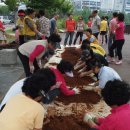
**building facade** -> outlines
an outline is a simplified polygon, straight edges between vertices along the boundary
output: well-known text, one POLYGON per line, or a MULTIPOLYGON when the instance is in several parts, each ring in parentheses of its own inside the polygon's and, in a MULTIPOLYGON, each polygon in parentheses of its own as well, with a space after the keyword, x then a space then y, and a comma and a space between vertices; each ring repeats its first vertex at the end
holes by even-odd
POLYGON ((130 13, 130 0, 125 0, 124 11, 126 13, 130 13))
POLYGON ((72 0, 73 3, 75 8, 78 10, 83 10, 85 8, 89 8, 91 10, 100 10, 101 6, 101 4, 100 0, 72 0))
POLYGON ((114 6, 113 10, 119 12, 123 12, 124 10, 125 0, 114 0, 114 6))
POLYGON ((101 10, 109 12, 110 10, 110 12, 113 11, 114 5, 114 0, 101 0, 101 10))

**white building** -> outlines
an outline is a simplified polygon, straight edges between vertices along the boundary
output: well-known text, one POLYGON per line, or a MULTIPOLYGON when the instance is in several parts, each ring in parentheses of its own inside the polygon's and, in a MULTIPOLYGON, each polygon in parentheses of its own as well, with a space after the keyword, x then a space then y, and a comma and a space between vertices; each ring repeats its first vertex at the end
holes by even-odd
POLYGON ((113 10, 116 11, 123 12, 124 10, 124 8, 125 0, 114 0, 114 6, 113 10))
POLYGON ((130 0, 125 0, 124 11, 126 13, 130 13, 130 0))
POLYGON ((74 5, 77 10, 83 10, 84 8, 88 8, 92 10, 100 10, 101 4, 100 0, 72 0, 72 1, 74 5))
POLYGON ((101 0, 101 10, 106 11, 113 11, 114 5, 114 0, 101 0))

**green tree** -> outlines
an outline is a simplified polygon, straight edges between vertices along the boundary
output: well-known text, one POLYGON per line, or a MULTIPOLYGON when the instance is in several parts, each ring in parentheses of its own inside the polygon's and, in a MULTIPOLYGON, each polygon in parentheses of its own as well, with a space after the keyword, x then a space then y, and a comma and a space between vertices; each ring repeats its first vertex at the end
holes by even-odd
POLYGON ((7 5, 8 5, 10 11, 14 11, 16 9, 17 1, 18 0, 6 0, 5 3, 7 5))

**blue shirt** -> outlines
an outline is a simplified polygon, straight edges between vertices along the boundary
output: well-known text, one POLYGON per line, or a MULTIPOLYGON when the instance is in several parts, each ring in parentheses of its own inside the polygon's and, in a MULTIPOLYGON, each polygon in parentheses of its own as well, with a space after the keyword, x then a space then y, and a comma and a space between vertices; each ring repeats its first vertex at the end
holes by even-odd
POLYGON ((105 66, 103 68, 102 66, 98 75, 99 83, 99 88, 103 89, 108 81, 112 81, 116 79, 119 80, 121 80, 121 78, 117 72, 113 69, 109 67, 105 66))

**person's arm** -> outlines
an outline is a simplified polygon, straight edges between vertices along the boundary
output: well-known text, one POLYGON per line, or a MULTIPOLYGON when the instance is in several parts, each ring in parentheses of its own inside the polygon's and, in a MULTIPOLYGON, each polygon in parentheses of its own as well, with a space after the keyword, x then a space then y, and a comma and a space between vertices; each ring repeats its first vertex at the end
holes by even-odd
POLYGON ((74 69, 76 70, 81 68, 85 66, 86 65, 85 62, 82 62, 82 63, 75 66, 74 69))
POLYGON ((100 29, 100 25, 101 21, 100 18, 97 18, 97 24, 99 31, 100 29))
POLYGON ((65 95, 68 96, 76 94, 75 93, 75 91, 73 90, 71 90, 67 87, 65 82, 62 82, 61 86, 60 87, 61 92, 65 95))
POLYGON ((25 22, 31 30, 35 32, 37 34, 41 36, 43 35, 37 30, 38 29, 34 27, 32 22, 27 18, 26 17, 25 22))
POLYGON ((93 70, 88 70, 90 71, 82 72, 80 75, 81 78, 87 76, 92 73, 93 73, 93 70))

